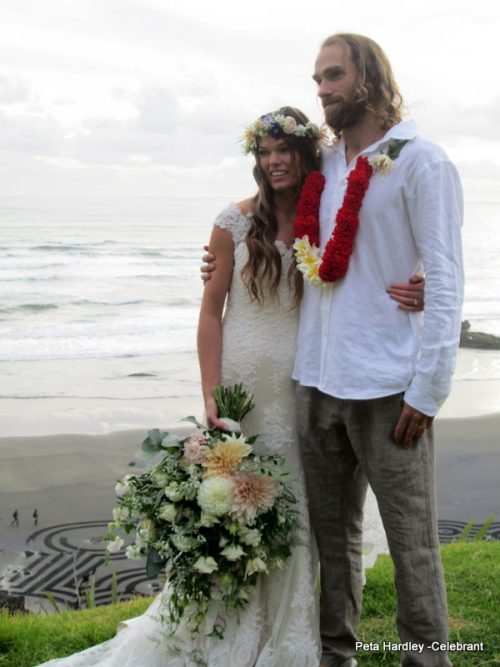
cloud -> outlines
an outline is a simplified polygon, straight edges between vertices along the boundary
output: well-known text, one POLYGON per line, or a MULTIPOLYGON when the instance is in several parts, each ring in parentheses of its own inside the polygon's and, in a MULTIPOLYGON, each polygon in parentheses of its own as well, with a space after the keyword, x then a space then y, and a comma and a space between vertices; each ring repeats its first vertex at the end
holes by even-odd
POLYGON ((140 161, 165 166, 195 167, 219 162, 224 159, 239 155, 238 137, 243 133, 242 119, 246 112, 238 102, 199 94, 181 99, 167 86, 151 85, 125 97, 135 106, 135 115, 126 121, 110 117, 93 117, 85 119, 81 129, 67 144, 67 155, 81 160, 86 163, 115 164, 140 161))
POLYGON ((64 144, 64 134, 60 125, 51 116, 40 116, 23 113, 7 115, 0 110, 0 151, 4 153, 38 155, 56 155, 60 153, 64 144))
POLYGON ((468 104, 447 98, 425 100, 421 99, 413 103, 410 107, 411 114, 418 120, 419 127, 423 133, 438 141, 447 141, 451 139, 482 139, 490 141, 500 140, 500 96, 481 105, 473 104, 468 104))
POLYGON ((462 177, 467 179, 483 181, 486 179, 490 180, 498 184, 500 181, 500 164, 496 163, 491 160, 470 160, 468 161, 459 161, 456 165, 462 177))
POLYGON ((0 74, 0 104, 8 105, 13 104, 28 102, 30 98, 30 95, 28 87, 25 81, 17 77, 8 76, 0 74))
POLYGON ((220 197, 227 201, 243 199, 255 191, 249 161, 243 156, 200 167, 178 167, 142 164, 123 164, 116 166, 94 164, 86 165, 71 160, 47 157, 34 158, 27 155, 13 155, 7 163, 0 161, 0 195, 52 195, 119 196, 151 196, 164 195, 186 197, 220 197))

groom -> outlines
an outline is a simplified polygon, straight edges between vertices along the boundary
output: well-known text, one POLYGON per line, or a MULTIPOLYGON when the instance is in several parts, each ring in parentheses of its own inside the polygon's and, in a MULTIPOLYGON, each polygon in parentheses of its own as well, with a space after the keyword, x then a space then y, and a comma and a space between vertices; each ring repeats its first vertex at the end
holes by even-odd
POLYGON ((397 147, 401 151, 388 174, 373 173, 359 215, 359 228, 346 277, 327 288, 306 284, 302 302, 294 377, 298 382, 298 423, 313 527, 318 542, 321 564, 321 627, 324 667, 354 666, 362 587, 362 512, 368 481, 377 498, 394 563, 397 594, 397 625, 401 643, 402 666, 451 666, 446 652, 432 650, 431 644, 447 642, 447 609, 437 531, 434 454, 432 420, 449 392, 459 337, 463 281, 460 230, 462 219, 462 192, 457 172, 441 149, 420 137, 413 122, 401 122, 402 101, 386 55, 373 40, 359 35, 337 34, 325 40, 316 59, 314 77, 327 122, 340 140, 324 152, 322 169, 326 179, 320 210, 320 233, 322 249, 331 234, 336 214, 342 203, 348 175, 361 152, 369 158, 397 147), (422 266, 426 274, 424 317, 403 312, 383 296, 385 285, 402 281, 422 266))

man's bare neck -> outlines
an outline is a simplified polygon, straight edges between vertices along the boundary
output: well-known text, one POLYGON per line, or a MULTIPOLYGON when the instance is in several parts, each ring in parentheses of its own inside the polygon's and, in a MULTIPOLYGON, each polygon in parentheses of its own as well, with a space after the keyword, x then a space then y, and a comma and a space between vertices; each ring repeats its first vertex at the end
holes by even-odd
POLYGON ((346 153, 346 163, 348 164, 367 147, 379 140, 385 135, 386 130, 382 129, 372 116, 365 118, 357 124, 342 131, 342 135, 344 140, 346 153))

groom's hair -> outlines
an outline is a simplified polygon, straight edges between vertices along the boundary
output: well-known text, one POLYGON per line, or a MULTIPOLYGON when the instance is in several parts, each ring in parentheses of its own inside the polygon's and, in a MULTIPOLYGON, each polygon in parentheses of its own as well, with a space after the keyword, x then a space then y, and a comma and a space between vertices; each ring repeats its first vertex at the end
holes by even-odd
POLYGON ((393 74, 389 60, 383 50, 374 40, 362 35, 350 33, 337 33, 330 36, 322 42, 321 49, 336 43, 344 44, 349 48, 351 59, 357 69, 358 76, 354 92, 354 99, 365 104, 366 110, 373 114, 382 129, 386 130, 393 125, 401 121, 404 108, 403 100, 393 74))

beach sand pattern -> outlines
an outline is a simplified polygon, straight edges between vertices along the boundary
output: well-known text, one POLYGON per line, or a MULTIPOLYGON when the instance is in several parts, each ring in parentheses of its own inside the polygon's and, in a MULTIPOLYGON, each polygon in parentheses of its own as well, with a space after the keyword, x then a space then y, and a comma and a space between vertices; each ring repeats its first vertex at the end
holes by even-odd
POLYGON ((86 594, 95 585, 94 599, 96 604, 107 604, 111 602, 111 577, 116 572, 118 597, 122 600, 130 599, 138 594, 152 595, 160 589, 159 581, 146 579, 145 561, 130 561, 121 553, 113 556, 109 566, 105 565, 102 537, 106 529, 108 521, 87 521, 47 527, 30 535, 26 542, 26 549, 16 555, 16 560, 4 569, 0 583, 0 587, 12 596, 24 596, 28 601, 30 610, 46 609, 51 612, 51 606, 48 602, 47 591, 62 607, 83 608, 87 605, 86 594))
MULTIPOLYGON (((138 595, 154 595, 160 588, 160 581, 146 578, 145 561, 130 561, 122 554, 114 555, 109 565, 105 565, 102 537, 107 525, 107 521, 87 521, 47 527, 30 535, 27 540, 27 549, 16 555, 16 560, 4 569, 0 582, 0 588, 12 597, 23 596, 30 610, 37 612, 43 609, 50 612, 52 608, 48 601, 48 592, 61 607, 82 608, 87 606, 86 595, 92 584, 95 588, 93 598, 96 604, 108 604, 112 602, 111 583, 112 574, 117 573, 117 593, 120 600, 126 600, 138 595)), ((466 526, 466 522, 441 520, 439 524, 439 535, 441 543, 448 543, 459 538, 466 526)), ((494 522, 488 529, 485 539, 500 540, 500 522, 494 522)), ((468 537, 472 540, 481 528, 481 524, 474 524, 468 537)))

